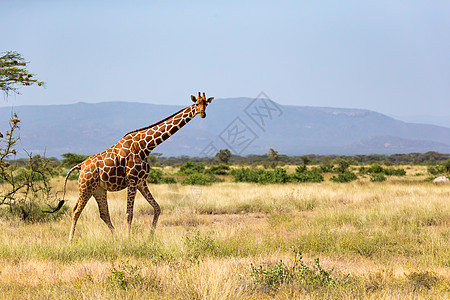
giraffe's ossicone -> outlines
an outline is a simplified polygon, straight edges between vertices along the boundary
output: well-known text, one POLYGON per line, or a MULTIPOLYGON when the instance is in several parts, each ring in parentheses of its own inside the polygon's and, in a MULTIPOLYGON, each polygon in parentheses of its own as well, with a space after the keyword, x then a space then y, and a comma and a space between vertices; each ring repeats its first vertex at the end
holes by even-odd
POLYGON ((114 234, 114 227, 111 223, 107 200, 107 191, 117 191, 127 188, 127 216, 128 230, 131 234, 131 226, 133 215, 133 209, 136 192, 139 191, 155 210, 152 225, 152 234, 154 233, 161 210, 148 188, 146 181, 150 167, 147 159, 151 151, 158 145, 165 141, 198 114, 204 119, 206 115, 205 109, 214 98, 207 98, 199 93, 197 98, 191 95, 193 104, 156 123, 141 129, 135 130, 128 133, 120 140, 110 148, 100 153, 91 156, 68 172, 64 185, 64 194, 66 189, 67 179, 71 172, 77 169, 80 170, 78 182, 79 196, 72 213, 72 226, 70 231, 69 240, 73 239, 77 221, 88 200, 93 196, 97 202, 101 218, 106 224, 114 234))

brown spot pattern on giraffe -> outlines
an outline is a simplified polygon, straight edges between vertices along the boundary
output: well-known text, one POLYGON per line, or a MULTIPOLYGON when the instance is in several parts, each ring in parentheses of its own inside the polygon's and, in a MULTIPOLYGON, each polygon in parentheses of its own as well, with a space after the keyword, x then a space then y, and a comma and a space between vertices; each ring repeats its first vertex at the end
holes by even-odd
POLYGON ((152 224, 153 230, 156 226, 160 212, 160 208, 148 189, 146 181, 150 168, 147 158, 152 150, 171 136, 199 113, 204 113, 205 108, 212 98, 207 100, 204 93, 202 97, 199 92, 199 97, 194 101, 195 97, 192 97, 194 104, 185 108, 165 119, 151 126, 130 132, 110 148, 105 151, 91 156, 81 164, 79 180, 78 179, 79 197, 73 210, 72 223, 69 239, 72 240, 78 218, 89 199, 93 196, 98 203, 100 216, 113 232, 114 228, 110 220, 106 191, 118 191, 128 187, 127 200, 127 218, 129 232, 131 228, 131 223, 133 212, 134 199, 137 189, 154 208, 154 215, 152 224), (199 107, 203 111, 198 111, 199 107))

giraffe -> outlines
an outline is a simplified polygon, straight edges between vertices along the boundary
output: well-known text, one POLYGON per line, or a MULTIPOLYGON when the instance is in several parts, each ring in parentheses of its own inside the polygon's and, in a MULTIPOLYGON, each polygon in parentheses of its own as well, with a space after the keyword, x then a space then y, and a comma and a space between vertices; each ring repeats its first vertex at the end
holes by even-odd
POLYGON ((161 210, 148 187, 146 181, 150 167, 147 159, 151 151, 157 146, 169 138, 198 114, 202 119, 206 117, 205 108, 215 97, 207 98, 199 92, 197 98, 191 94, 193 104, 152 125, 129 132, 113 146, 103 152, 90 156, 86 160, 70 169, 65 179, 63 199, 58 206, 50 212, 56 211, 63 204, 67 180, 70 174, 75 170, 81 170, 78 181, 79 195, 72 213, 72 224, 68 241, 72 241, 77 221, 88 200, 93 196, 98 205, 100 216, 114 235, 115 230, 110 218, 107 200, 107 191, 118 191, 127 188, 127 206, 126 211, 128 230, 129 235, 131 235, 134 201, 138 190, 154 209, 151 233, 153 237, 161 210))

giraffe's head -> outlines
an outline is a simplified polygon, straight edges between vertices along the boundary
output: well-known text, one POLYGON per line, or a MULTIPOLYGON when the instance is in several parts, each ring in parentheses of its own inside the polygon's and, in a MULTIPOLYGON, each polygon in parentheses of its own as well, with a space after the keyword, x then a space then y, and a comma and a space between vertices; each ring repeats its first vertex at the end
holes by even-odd
POLYGON ((208 98, 207 100, 204 92, 202 96, 200 92, 199 91, 197 99, 195 96, 191 95, 191 99, 195 104, 196 109, 201 118, 205 118, 206 117, 206 113, 205 111, 208 104, 211 103, 214 98, 215 97, 212 97, 208 98))

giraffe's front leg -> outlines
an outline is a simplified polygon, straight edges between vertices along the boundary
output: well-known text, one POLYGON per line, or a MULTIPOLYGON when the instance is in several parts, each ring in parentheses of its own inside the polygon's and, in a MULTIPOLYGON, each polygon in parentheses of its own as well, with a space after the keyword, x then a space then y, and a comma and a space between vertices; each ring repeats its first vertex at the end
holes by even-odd
POLYGON ((134 199, 135 201, 136 191, 136 185, 132 184, 131 183, 128 187, 127 192, 127 214, 126 212, 127 217, 128 231, 130 237, 131 235, 131 226, 133 217, 134 199))
POLYGON ((139 191, 150 204, 154 209, 154 215, 152 225, 151 235, 153 236, 155 231, 159 216, 161 212, 160 206, 159 205, 155 200, 150 192, 147 185, 145 181, 142 181, 138 186, 139 191))

